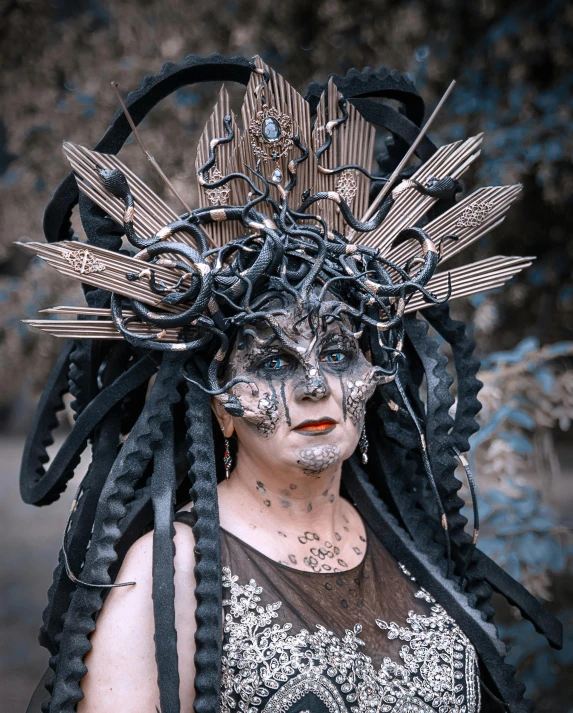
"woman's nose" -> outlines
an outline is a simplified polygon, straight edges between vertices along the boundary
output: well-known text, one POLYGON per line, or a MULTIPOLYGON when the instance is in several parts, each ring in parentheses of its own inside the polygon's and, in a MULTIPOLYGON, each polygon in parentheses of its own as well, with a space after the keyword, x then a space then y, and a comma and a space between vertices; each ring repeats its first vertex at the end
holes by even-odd
POLYGON ((330 389, 327 381, 321 372, 320 368, 312 364, 305 364, 305 372, 304 381, 297 386, 295 390, 295 398, 298 400, 309 399, 317 401, 330 395, 330 389))

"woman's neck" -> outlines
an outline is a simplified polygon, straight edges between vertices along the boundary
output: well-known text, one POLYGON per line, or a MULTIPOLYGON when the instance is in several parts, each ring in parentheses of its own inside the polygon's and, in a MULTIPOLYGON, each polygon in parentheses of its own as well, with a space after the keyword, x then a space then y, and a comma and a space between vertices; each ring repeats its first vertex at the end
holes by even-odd
POLYGON ((273 559, 297 568, 312 571, 342 571, 357 565, 362 558, 365 548, 364 527, 360 518, 352 506, 340 496, 341 463, 311 477, 303 473, 268 469, 264 473, 244 456, 238 462, 229 479, 219 485, 220 518, 222 527, 273 559))
POLYGON ((314 478, 300 474, 278 471, 254 472, 244 463, 238 464, 225 486, 250 510, 258 512, 267 520, 289 523, 293 526, 299 524, 304 525, 310 522, 333 523, 335 514, 340 504, 340 497, 339 493, 341 474, 340 464, 314 478))

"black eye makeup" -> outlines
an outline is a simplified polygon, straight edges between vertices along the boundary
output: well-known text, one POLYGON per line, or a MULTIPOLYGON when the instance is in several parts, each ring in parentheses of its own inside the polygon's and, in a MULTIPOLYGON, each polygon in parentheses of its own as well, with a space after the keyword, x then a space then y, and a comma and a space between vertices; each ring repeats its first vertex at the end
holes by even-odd
POLYGON ((348 370, 355 361, 355 353, 347 349, 332 347, 321 352, 320 359, 321 366, 322 365, 336 371, 348 370))
POLYGON ((347 369, 355 360, 357 353, 357 349, 355 343, 350 339, 338 334, 325 339, 321 349, 320 358, 321 363, 336 369, 347 369))
MULTIPOLYGON (((258 374, 265 378, 272 378, 276 377, 285 378, 299 366, 304 360, 300 355, 296 355, 282 349, 278 345, 277 346, 255 347, 250 354, 245 354, 244 365, 247 371, 258 374)), ((326 336, 319 348, 318 358, 322 366, 339 372, 347 370, 355 364, 358 354, 356 342, 344 334, 337 333, 326 336)))
POLYGON ((271 351, 258 353, 256 360, 253 358, 253 370, 260 373, 273 374, 286 374, 294 364, 294 356, 275 349, 271 351))
POLYGON ((261 367, 266 370, 272 370, 277 371, 285 368, 286 367, 290 366, 290 361, 286 357, 282 356, 274 356, 264 361, 259 364, 259 368, 261 367))

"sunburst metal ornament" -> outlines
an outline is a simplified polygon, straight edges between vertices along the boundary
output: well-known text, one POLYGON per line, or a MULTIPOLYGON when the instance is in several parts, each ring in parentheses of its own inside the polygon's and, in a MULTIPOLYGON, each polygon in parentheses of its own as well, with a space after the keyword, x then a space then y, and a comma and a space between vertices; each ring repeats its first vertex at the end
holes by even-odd
MULTIPOLYGON (((116 295, 107 318, 118 336, 151 349, 192 350, 209 336, 207 325, 219 312, 225 320, 231 303, 240 306, 258 283, 268 279, 272 257, 265 245, 283 251, 283 268, 275 259, 275 278, 288 281, 284 266, 304 255, 297 280, 286 288, 299 290, 311 265, 318 286, 337 274, 353 279, 366 304, 379 310, 375 320, 379 335, 392 330, 406 313, 446 300, 500 286, 531 262, 531 258, 494 258, 440 273, 440 265, 502 222, 521 186, 481 188, 430 222, 422 229, 414 227, 440 198, 455 195, 460 177, 480 154, 482 135, 444 146, 407 178, 398 175, 386 200, 367 219, 356 217, 373 211, 368 209, 375 130, 342 95, 331 79, 318 103, 313 123, 307 102, 273 70, 257 58, 242 108, 243 133, 232 111, 224 88, 200 139, 196 162, 200 207, 181 219, 117 158, 70 144, 63 145, 82 191, 121 226, 137 250, 131 257, 104 250, 32 243, 27 246, 68 276, 111 291, 116 295), (329 272, 323 273, 323 260, 329 260, 329 272), (235 243, 241 233, 250 236, 235 243), (319 258, 321 243, 326 252, 319 258)), ((68 320, 57 333, 85 338, 93 334, 88 323, 76 327, 68 320)), ((55 333, 53 320, 34 320, 33 325, 55 333)), ((363 318, 359 316, 355 332, 364 330, 363 318)))

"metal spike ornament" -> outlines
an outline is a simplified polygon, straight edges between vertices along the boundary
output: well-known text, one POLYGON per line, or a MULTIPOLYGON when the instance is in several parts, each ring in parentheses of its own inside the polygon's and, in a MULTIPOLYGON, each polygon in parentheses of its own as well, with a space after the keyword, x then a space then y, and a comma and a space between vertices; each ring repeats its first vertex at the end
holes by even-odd
MULTIPOLYGON (((111 327, 63 324, 58 328, 53 320, 32 320, 30 325, 52 333, 75 338, 124 338, 135 345, 163 351, 193 351, 216 339, 221 327, 248 322, 252 297, 272 279, 308 298, 313 284, 328 284, 342 300, 362 305, 354 315, 353 333, 361 333, 368 324, 377 329, 382 348, 396 348, 392 337, 382 337, 398 326, 405 313, 501 285, 529 263, 525 258, 486 263, 474 279, 471 266, 440 274, 439 265, 500 223, 521 187, 482 188, 421 229, 413 227, 438 200, 453 197, 459 189, 458 179, 479 154, 482 135, 443 147, 407 180, 392 175, 393 189, 385 200, 376 199, 359 221, 352 209, 364 210, 372 179, 371 165, 375 131, 330 81, 319 103, 314 129, 307 103, 290 85, 257 58, 242 110, 243 132, 239 129, 224 89, 200 140, 196 168, 202 206, 179 217, 118 159, 67 143, 63 148, 75 171, 79 189, 122 226, 136 251, 129 257, 99 248, 29 243, 25 245, 67 276, 112 292, 111 327)), ((126 104, 121 104, 135 132, 126 104)), ((141 148, 149 154, 138 133, 141 148)))

